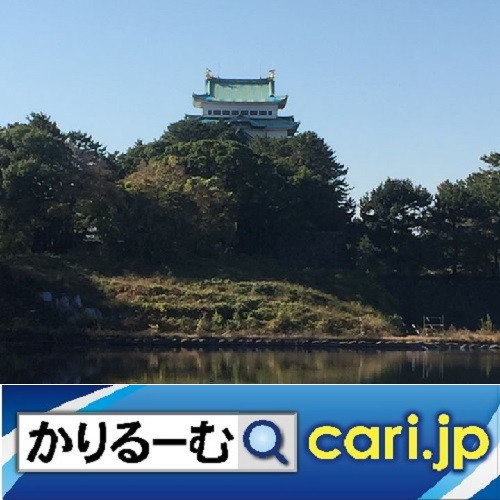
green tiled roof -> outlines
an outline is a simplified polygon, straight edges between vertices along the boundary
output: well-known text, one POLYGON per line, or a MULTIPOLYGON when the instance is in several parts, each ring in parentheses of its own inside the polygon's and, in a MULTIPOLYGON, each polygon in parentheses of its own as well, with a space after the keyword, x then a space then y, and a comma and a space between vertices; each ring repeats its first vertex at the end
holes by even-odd
POLYGON ((279 118, 269 120, 265 119, 250 119, 249 122, 251 126, 255 128, 276 129, 297 129, 299 124, 299 123, 294 121, 293 116, 289 117, 277 117, 279 118))
POLYGON ((274 80, 270 78, 260 79, 232 79, 210 78, 206 81, 207 87, 207 94, 193 94, 195 103, 205 102, 238 103, 278 103, 280 108, 284 108, 288 96, 274 96, 274 80))
POLYGON ((211 117, 196 115, 186 115, 185 118, 198 120, 203 123, 211 123, 223 120, 232 123, 243 125, 251 128, 272 130, 281 129, 285 129, 291 133, 295 133, 300 123, 294 121, 294 116, 285 116, 272 119, 256 119, 245 117, 211 117))

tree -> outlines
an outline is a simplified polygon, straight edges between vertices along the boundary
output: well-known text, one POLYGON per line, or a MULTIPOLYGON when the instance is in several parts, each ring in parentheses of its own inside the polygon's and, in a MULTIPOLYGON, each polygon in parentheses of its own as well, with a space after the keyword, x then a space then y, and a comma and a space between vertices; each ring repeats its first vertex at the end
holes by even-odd
POLYGON ((224 191, 216 177, 206 178, 187 175, 183 166, 173 158, 168 161, 157 160, 142 164, 138 170, 123 180, 123 185, 128 194, 128 209, 123 230, 125 247, 128 253, 145 261, 154 262, 166 261, 183 256, 187 253, 208 255, 223 252, 231 248, 235 226, 231 193, 224 191))
POLYGON ((97 226, 104 232, 104 222, 117 207, 116 187, 114 181, 117 176, 117 167, 113 156, 108 154, 105 149, 90 136, 81 132, 62 133, 55 122, 42 113, 33 113, 28 118, 28 124, 12 124, 0 130, 0 245, 4 252, 34 251, 38 252, 49 251, 57 253, 67 251, 84 240, 90 228, 97 226))
POLYGON ((484 162, 490 166, 490 168, 499 168, 500 166, 500 153, 498 152, 492 152, 488 155, 483 155, 480 159, 484 162))
POLYGON ((346 263, 346 245, 351 238, 351 220, 354 213, 354 202, 349 196, 349 188, 346 180, 347 168, 337 161, 335 154, 325 141, 313 132, 306 132, 283 140, 257 138, 250 143, 250 147, 262 160, 272 164, 276 173, 282 180, 280 192, 275 194, 274 199, 283 201, 280 205, 280 221, 276 230, 278 234, 284 232, 280 240, 285 247, 297 247, 297 242, 302 241, 303 248, 299 252, 316 255, 335 252, 334 264, 346 263))
POLYGON ((166 131, 162 134, 160 138, 146 144, 141 140, 136 141, 133 147, 129 148, 126 153, 120 155, 118 159, 121 167, 121 176, 123 177, 135 171, 139 166, 143 162, 164 157, 168 148, 179 143, 187 143, 205 140, 231 140, 236 141, 240 138, 236 129, 226 122, 222 121, 211 123, 204 123, 197 120, 189 119, 184 119, 169 125, 166 131))
POLYGON ((238 140, 239 135, 236 128, 229 123, 221 120, 211 123, 205 123, 195 119, 188 119, 190 118, 171 123, 160 139, 165 141, 171 144, 179 142, 187 142, 203 140, 238 140))
POLYGON ((87 241, 90 232, 109 249, 117 254, 124 251, 138 259, 163 261, 188 253, 213 255, 230 251, 295 259, 314 266, 323 248, 330 257, 334 248, 344 248, 353 212, 353 205, 345 178, 347 169, 337 161, 331 148, 314 133, 308 132, 286 140, 256 140, 250 144, 239 139, 238 130, 224 122, 207 124, 194 120, 185 120, 172 124, 159 139, 148 143, 138 142, 124 154, 116 158, 89 135, 78 130, 64 134, 47 115, 33 114, 27 124, 14 124, 0 130, 0 236, 3 249, 63 252, 87 241))
POLYGON ((438 188, 430 226, 432 234, 437 244, 436 252, 436 261, 441 263, 442 267, 451 269, 452 274, 463 273, 474 275, 488 275, 495 278, 499 277, 500 217, 500 171, 498 167, 498 152, 482 157, 488 167, 471 174, 464 180, 460 180, 455 183, 448 181, 441 184, 438 188))
POLYGON ((500 275, 500 171, 499 164, 500 154, 493 153, 488 157, 482 159, 491 166, 470 175, 466 180, 468 189, 473 202, 474 210, 475 243, 482 257, 478 263, 477 269, 497 279, 500 275))
POLYGON ((275 164, 287 170, 293 174, 305 169, 309 171, 319 183, 330 186, 335 193, 339 206, 348 211, 353 209, 353 201, 349 197, 349 188, 346 180, 347 168, 338 162, 334 152, 316 133, 309 131, 294 136, 288 139, 268 139, 258 138, 253 140, 250 145, 253 151, 257 154, 269 157, 275 164))
POLYGON ((473 202, 466 182, 462 180, 453 183, 448 180, 438 186, 434 205, 431 211, 431 219, 429 225, 432 236, 433 249, 432 256, 429 262, 429 267, 436 269, 445 269, 450 268, 453 276, 466 267, 467 255, 471 249, 471 244, 473 240, 471 218, 473 207, 473 202))
POLYGON ((118 224, 119 213, 124 211, 124 194, 116 182, 119 177, 119 167, 114 156, 109 154, 104 146, 85 133, 72 131, 65 135, 67 145, 71 152, 71 160, 72 168, 75 172, 74 188, 75 194, 72 213, 75 244, 85 242, 89 234, 93 234, 100 242, 109 242, 114 239, 120 240, 118 224))
MULTIPOLYGON (((426 233, 425 229, 432 197, 428 191, 421 186, 415 185, 408 179, 401 180, 389 178, 360 200, 360 215, 365 227, 366 237, 362 239, 363 245, 359 248, 359 252, 370 252, 376 255, 384 267, 384 274, 414 274, 419 272, 423 265, 423 241, 426 233)), ((369 256, 363 255, 361 260, 370 261, 369 256)))
POLYGON ((65 144, 64 136, 54 122, 44 114, 39 113, 28 116, 28 124, 17 124, 9 125, 1 130, 0 142, 1 193, 2 245, 4 251, 23 251, 29 249, 36 251, 58 251, 67 249, 72 246, 71 205, 74 194, 74 173, 69 167, 71 163, 71 153, 65 144))
POLYGON ((245 253, 268 253, 272 252, 274 234, 272 228, 276 213, 276 204, 279 204, 277 184, 282 184, 282 180, 274 171, 271 165, 265 164, 244 144, 231 140, 204 139, 195 141, 174 144, 166 150, 170 159, 182 166, 189 177, 215 180, 220 189, 230 195, 234 207, 236 231, 235 244, 237 251, 245 253))

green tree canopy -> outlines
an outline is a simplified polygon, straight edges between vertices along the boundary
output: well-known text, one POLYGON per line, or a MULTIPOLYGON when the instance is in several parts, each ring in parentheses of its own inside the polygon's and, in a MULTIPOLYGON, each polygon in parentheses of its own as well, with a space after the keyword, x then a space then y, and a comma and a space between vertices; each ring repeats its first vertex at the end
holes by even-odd
POLYGON ((419 185, 415 185, 408 179, 392 179, 388 179, 362 198, 360 202, 360 215, 366 231, 360 251, 365 252, 376 252, 377 257, 384 266, 384 272, 388 274, 414 274, 422 268, 423 244, 426 225, 432 200, 432 196, 426 189, 419 185))
POLYGON ((452 274, 487 275, 498 278, 499 272, 500 218, 500 171, 498 167, 498 152, 482 158, 488 166, 470 175, 464 180, 459 180, 454 183, 446 181, 439 185, 433 210, 430 227, 434 242, 435 249, 434 256, 435 262, 430 264, 435 269, 451 270, 452 274))
POLYGON ((84 206, 90 207, 96 195, 107 182, 108 188, 107 198, 113 185, 111 171, 117 168, 102 146, 89 136, 79 132, 62 133, 55 122, 42 113, 33 113, 28 118, 28 124, 13 124, 0 129, 0 196, 1 246, 4 251, 64 251, 73 247, 78 239, 84 236, 85 230, 77 228, 81 219, 86 219, 85 227, 95 224, 90 214, 101 217, 96 210, 83 210, 84 206))

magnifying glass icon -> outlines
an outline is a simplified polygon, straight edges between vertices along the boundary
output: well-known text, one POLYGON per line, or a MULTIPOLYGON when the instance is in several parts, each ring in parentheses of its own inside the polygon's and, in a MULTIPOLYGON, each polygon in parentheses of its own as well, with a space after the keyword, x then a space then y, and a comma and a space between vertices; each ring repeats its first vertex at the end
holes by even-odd
POLYGON ((282 435, 280 430, 276 424, 268 420, 258 420, 251 423, 246 429, 243 435, 243 442, 246 449, 253 455, 262 459, 274 456, 278 461, 284 465, 288 465, 288 461, 279 451, 282 444, 282 435))

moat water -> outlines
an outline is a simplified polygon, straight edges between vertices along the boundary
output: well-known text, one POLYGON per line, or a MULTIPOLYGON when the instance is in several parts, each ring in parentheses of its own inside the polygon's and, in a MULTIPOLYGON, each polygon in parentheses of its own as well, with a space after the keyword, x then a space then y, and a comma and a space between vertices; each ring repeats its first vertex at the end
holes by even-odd
POLYGON ((263 351, 252 350, 242 351, 164 350, 40 350, 30 350, 0 344, 0 383, 240 383, 257 384, 285 383, 500 383, 500 352, 494 351, 346 351, 263 351))

